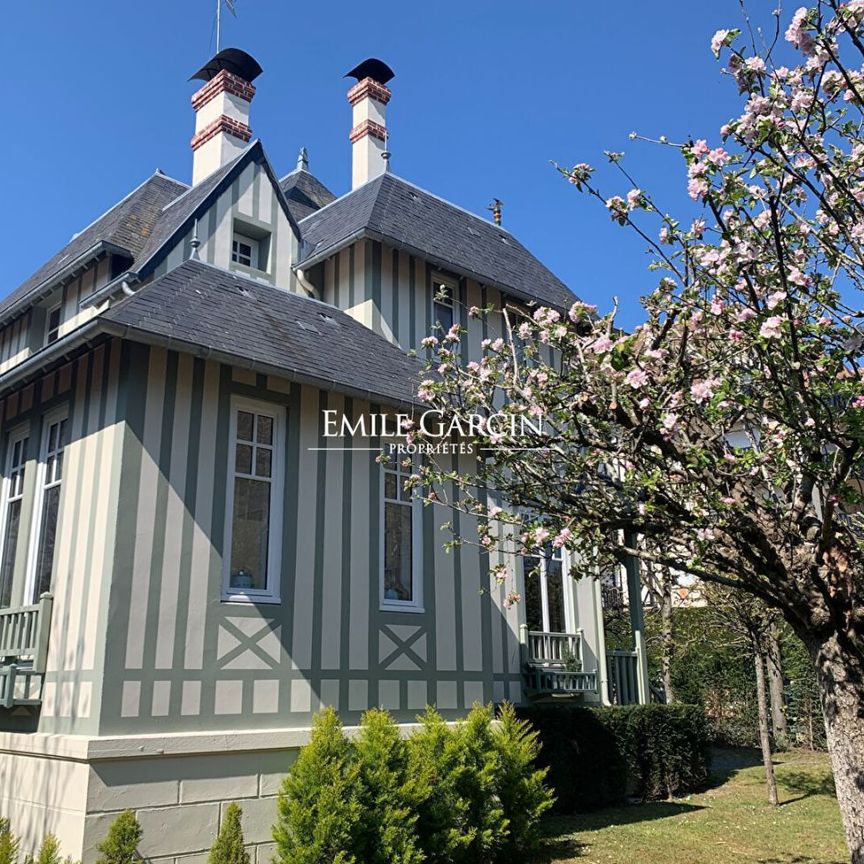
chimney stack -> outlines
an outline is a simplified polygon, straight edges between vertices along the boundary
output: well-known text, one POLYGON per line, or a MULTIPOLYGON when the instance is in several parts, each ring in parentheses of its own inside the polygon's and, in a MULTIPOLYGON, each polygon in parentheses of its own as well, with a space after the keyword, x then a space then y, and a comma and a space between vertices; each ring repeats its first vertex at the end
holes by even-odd
POLYGON ((387 152, 386 106, 392 95, 387 83, 394 77, 393 71, 381 60, 370 57, 344 76, 357 78, 357 83, 348 91, 348 100, 353 109, 353 127, 350 134, 352 146, 352 190, 384 173, 387 168, 387 152))
POLYGON ((244 149, 252 134, 249 125, 250 103, 256 92, 252 82, 262 71, 260 65, 248 54, 238 49, 225 49, 219 53, 189 79, 207 82, 192 96, 192 106, 196 113, 195 134, 191 142, 193 153, 193 186, 203 179, 233 159, 244 149))

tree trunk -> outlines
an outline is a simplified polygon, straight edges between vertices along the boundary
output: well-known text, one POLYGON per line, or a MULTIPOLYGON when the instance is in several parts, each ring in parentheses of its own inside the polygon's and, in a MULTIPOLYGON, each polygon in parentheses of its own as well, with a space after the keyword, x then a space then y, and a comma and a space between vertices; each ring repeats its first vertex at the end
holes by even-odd
POLYGON ((835 636, 826 642, 811 648, 819 680, 822 705, 838 803, 840 807, 852 864, 864 864, 864 680, 860 658, 857 654, 844 648, 835 636))
POLYGON ((779 638, 779 626, 775 623, 768 628, 767 637, 767 655, 766 660, 772 725, 775 747, 781 749, 786 749, 788 745, 788 730, 785 706, 782 667, 779 638))
POLYGON ((762 646, 754 639, 754 656, 756 676, 759 731, 763 762, 765 769, 768 799, 773 806, 778 804, 777 788, 772 758, 768 704, 766 696, 766 684, 765 665, 762 646))
POLYGON ((661 634, 662 644, 661 661, 662 679, 665 692, 666 703, 671 704, 676 702, 672 684, 672 657, 674 649, 673 625, 672 616, 673 611, 672 598, 672 577, 667 571, 662 577, 661 618, 661 634))

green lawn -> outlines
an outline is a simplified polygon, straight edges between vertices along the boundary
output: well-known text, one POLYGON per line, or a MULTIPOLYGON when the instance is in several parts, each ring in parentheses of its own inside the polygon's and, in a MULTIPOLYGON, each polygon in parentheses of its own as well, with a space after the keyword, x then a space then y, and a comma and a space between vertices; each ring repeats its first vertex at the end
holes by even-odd
POLYGON ((587 864, 721 864, 728 862, 751 862, 755 864, 844 864, 848 861, 827 756, 802 752, 780 753, 775 758, 781 805, 772 809, 765 797, 763 769, 754 751, 716 750, 710 787, 705 792, 670 801, 608 809, 572 817, 558 817, 548 820, 549 840, 544 860, 548 862, 587 864))

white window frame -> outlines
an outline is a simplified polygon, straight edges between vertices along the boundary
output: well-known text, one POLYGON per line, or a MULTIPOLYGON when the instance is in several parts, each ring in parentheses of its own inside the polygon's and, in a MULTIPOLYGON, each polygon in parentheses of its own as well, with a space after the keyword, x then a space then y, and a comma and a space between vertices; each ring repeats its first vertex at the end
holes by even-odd
POLYGON ((223 566, 222 601, 227 602, 270 604, 281 604, 282 562, 282 547, 285 479, 285 450, 287 415, 285 407, 276 403, 232 396, 230 403, 230 421, 228 456, 226 471, 226 505, 223 544, 223 566), (237 438, 237 416, 240 411, 271 416, 274 420, 271 472, 271 496, 266 583, 265 589, 241 589, 230 587, 234 492, 236 472, 235 465, 237 438))
MULTIPOLYGON (((562 601, 564 609, 564 633, 576 633, 577 623, 575 613, 575 597, 573 591, 574 587, 570 578, 570 554, 566 547, 561 547, 553 550, 553 555, 560 552, 562 568, 562 601)), ((541 601, 542 632, 558 632, 550 630, 548 570, 548 559, 544 549, 538 554, 524 557, 539 558, 539 573, 533 578, 539 578, 541 601)), ((524 597, 527 593, 527 587, 524 583, 522 593, 524 597)), ((523 582, 525 572, 523 563, 523 582)))
POLYGON ((432 301, 431 318, 432 326, 436 328, 438 318, 436 311, 436 306, 441 305, 451 308, 452 314, 453 324, 460 324, 459 308, 456 300, 459 286, 458 280, 439 272, 433 272, 432 277, 432 301), (436 299, 442 286, 448 288, 450 292, 450 302, 446 303, 436 299))
POLYGON ((54 344, 60 337, 60 330, 62 326, 62 300, 47 308, 45 320, 45 345, 54 344), (50 326, 51 314, 55 312, 58 312, 58 320, 56 329, 50 326), (52 333, 57 333, 54 339, 50 338, 52 333))
POLYGON ((256 270, 260 270, 260 249, 259 240, 250 237, 239 232, 235 231, 232 236, 231 263, 256 270), (238 260, 235 260, 235 255, 239 256, 239 252, 235 252, 234 247, 235 242, 237 244, 244 243, 250 247, 250 263, 246 264, 238 260))
MULTIPOLYGON (((22 443, 22 469, 21 474, 22 480, 21 491, 15 495, 11 495, 11 484, 12 460, 16 443, 27 441, 30 436, 30 428, 28 423, 13 428, 8 435, 6 456, 2 481, 2 494, 0 494, 0 568, 5 554, 5 547, 6 531, 9 505, 16 500, 23 501, 26 490, 26 479, 28 458, 26 448, 22 443)), ((23 522, 19 520, 19 541, 21 527, 23 522)), ((23 516, 23 502, 21 515, 23 516)), ((14 578, 14 567, 12 577, 14 578)))
MULTIPOLYGON (((424 597, 423 560, 423 501, 418 497, 416 489, 412 491, 412 499, 410 505, 412 509, 412 548, 411 552, 412 570, 412 601, 397 600, 385 597, 385 505, 387 501, 385 476, 389 469, 392 474, 392 468, 382 462, 380 475, 379 514, 379 611, 402 612, 417 614, 425 612, 424 597)), ((394 454, 390 459, 401 461, 407 457, 394 454)))
MULTIPOLYGON (((33 598, 35 584, 39 542, 41 538, 42 519, 46 486, 46 480, 49 434, 51 426, 66 420, 68 436, 69 412, 68 405, 63 405, 45 414, 42 419, 34 496, 28 545, 24 599, 26 603, 36 603, 39 598, 33 598)), ((54 481, 49 485, 62 485, 63 477, 58 481, 54 481)), ((64 473, 67 461, 64 455, 64 473)), ((68 445, 64 444, 63 449, 68 445)))

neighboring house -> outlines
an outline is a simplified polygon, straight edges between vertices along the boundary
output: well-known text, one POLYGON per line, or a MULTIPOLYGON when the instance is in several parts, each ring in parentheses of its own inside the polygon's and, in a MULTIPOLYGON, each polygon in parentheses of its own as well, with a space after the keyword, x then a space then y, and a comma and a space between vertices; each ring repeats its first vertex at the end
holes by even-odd
POLYGON ((88 862, 117 810, 135 808, 144 827, 143 854, 150 860, 190 860, 212 843, 226 801, 242 802, 247 840, 266 861, 277 787, 320 706, 334 705, 350 727, 369 706, 384 706, 407 724, 430 702, 454 720, 478 701, 526 700, 555 692, 588 701, 636 699, 646 692, 643 653, 615 659, 616 682, 608 682, 599 583, 568 578, 576 564, 565 553, 509 565, 517 581, 537 563, 540 575, 521 588, 526 602, 508 608, 505 588, 489 584, 487 557, 472 545, 445 552, 447 510, 423 506, 402 490, 405 469, 375 460, 384 444, 373 418, 415 409, 422 340, 437 324, 465 323, 464 360, 479 356, 482 339, 500 333, 501 316, 469 323, 464 308, 508 303, 570 305, 573 294, 508 232, 389 173, 385 149, 389 70, 378 60, 355 69, 352 190, 337 198, 310 173, 304 150, 295 170, 280 180, 248 125, 258 63, 241 51, 223 50, 198 75, 205 83, 192 99, 197 116, 192 187, 157 172, 89 226, 0 304, 0 466, 0 807, 30 850, 50 830, 59 836, 64 853, 88 862), (325 416, 368 420, 367 436, 326 437, 325 416))

